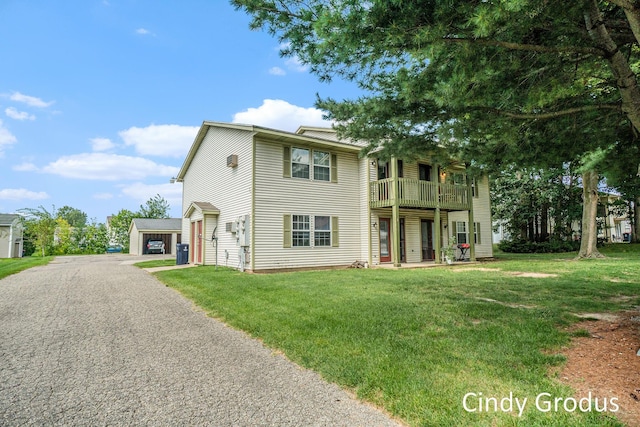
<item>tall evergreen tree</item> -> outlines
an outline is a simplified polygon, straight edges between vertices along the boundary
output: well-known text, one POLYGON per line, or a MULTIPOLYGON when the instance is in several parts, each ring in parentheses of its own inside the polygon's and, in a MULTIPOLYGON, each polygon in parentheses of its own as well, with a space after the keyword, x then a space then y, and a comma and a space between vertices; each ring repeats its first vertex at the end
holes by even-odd
MULTIPOLYGON (((356 82, 368 94, 356 100, 340 101, 329 99, 319 100, 318 105, 328 111, 328 117, 338 122, 337 128, 341 136, 370 141, 369 151, 383 147, 383 152, 403 157, 427 153, 452 154, 480 167, 492 163, 542 167, 559 166, 565 162, 580 161, 604 147, 619 143, 614 135, 624 126, 640 131, 640 91, 637 80, 640 27, 640 8, 627 0, 559 2, 541 0, 477 1, 448 1, 422 0, 407 2, 340 0, 331 1, 259 0, 232 0, 233 4, 253 15, 252 28, 265 28, 285 43, 284 56, 296 56, 324 81, 339 76, 356 82)), ((595 221, 597 194, 598 163, 589 162, 591 168, 583 173, 585 228, 581 257, 598 256, 594 235, 588 232, 595 221)))

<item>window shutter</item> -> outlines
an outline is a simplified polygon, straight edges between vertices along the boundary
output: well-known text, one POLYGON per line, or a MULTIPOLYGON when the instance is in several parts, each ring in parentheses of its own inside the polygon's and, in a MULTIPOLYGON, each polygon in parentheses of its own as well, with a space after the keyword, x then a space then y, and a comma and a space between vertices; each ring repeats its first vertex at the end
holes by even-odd
POLYGON ((332 183, 337 183, 338 178, 337 173, 337 155, 335 154, 331 154, 331 175, 330 179, 332 183))
MULTIPOLYGON (((457 243, 457 223, 456 221, 452 221, 452 230, 451 235, 455 238, 457 243)), ((451 242, 448 243, 451 244, 451 242)))
POLYGON ((287 146, 283 146, 283 177, 286 178, 290 178, 291 176, 291 147, 287 146))
POLYGON ((477 222, 475 224, 475 230, 477 238, 475 243, 477 244, 481 244, 481 233, 480 224, 481 223, 477 222))
POLYGON ((339 247, 339 218, 335 216, 331 216, 331 242, 333 247, 339 247))
POLYGON ((283 248, 290 248, 291 246, 292 239, 291 226, 291 216, 290 214, 286 214, 284 215, 283 216, 283 248))

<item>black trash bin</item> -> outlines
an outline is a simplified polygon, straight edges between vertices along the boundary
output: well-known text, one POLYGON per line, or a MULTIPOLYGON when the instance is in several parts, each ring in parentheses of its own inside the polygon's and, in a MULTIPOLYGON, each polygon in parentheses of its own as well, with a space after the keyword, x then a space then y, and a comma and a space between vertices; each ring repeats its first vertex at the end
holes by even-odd
POLYGON ((187 244, 177 244, 177 250, 176 265, 181 265, 188 264, 189 262, 189 245, 187 244))

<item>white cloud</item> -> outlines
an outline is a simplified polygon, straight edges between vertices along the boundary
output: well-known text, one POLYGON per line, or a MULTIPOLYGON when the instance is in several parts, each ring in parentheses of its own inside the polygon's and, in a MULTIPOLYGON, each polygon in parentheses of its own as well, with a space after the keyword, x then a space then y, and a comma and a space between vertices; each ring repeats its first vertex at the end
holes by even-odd
POLYGON ((322 119, 323 112, 315 108, 306 108, 293 105, 283 100, 279 100, 265 99, 260 107, 256 108, 250 108, 245 111, 237 113, 233 116, 233 122, 258 125, 282 130, 295 131, 300 125, 324 127, 329 127, 331 123, 322 119))
POLYGON ((9 107, 5 109, 5 111, 6 115, 11 118, 17 120, 35 120, 35 115, 20 111, 13 107, 9 107))
POLYGON ((17 141, 16 137, 7 129, 3 125, 2 120, 0 120, 0 157, 3 157, 4 153, 3 147, 13 144, 17 141))
POLYGON ((89 141, 91 142, 93 151, 107 151, 112 149, 116 146, 115 145, 110 139, 106 138, 94 138, 89 141))
POLYGON ((158 194, 162 197, 173 207, 177 206, 180 207, 182 203, 182 185, 178 184, 165 183, 161 184, 146 184, 137 182, 123 187, 122 188, 122 193, 127 196, 141 203, 145 202, 158 194))
POLYGON ((295 56, 291 58, 288 58, 285 62, 285 63, 289 69, 298 72, 305 72, 309 69, 308 65, 303 64, 299 57, 295 56))
POLYGON ((19 92, 14 92, 9 98, 14 101, 24 103, 32 107, 45 108, 53 104, 55 101, 46 102, 39 98, 26 95, 19 92))
POLYGON ((105 200, 111 199, 114 197, 113 194, 109 193, 97 193, 92 196, 94 199, 105 200))
POLYGON ((145 155, 163 156, 176 157, 184 157, 187 153, 192 144, 200 127, 173 125, 153 125, 143 128, 133 127, 119 132, 120 137, 122 138, 127 146, 134 146, 138 154, 145 155))
POLYGON ((29 162, 25 162, 15 166, 12 168, 14 171, 27 172, 37 171, 38 167, 34 164, 29 162))
POLYGON ((286 75, 286 71, 279 67, 271 67, 273 68, 269 69, 269 74, 278 76, 282 76, 286 75))
POLYGON ((145 158, 103 153, 83 153, 69 156, 64 156, 42 168, 43 172, 54 174, 69 178, 93 180, 115 181, 120 180, 138 180, 150 176, 164 176, 168 178, 178 173, 179 168, 171 166, 159 164, 145 158))
POLYGON ((40 200, 49 198, 49 195, 45 192, 36 192, 28 190, 23 188, 17 189, 0 189, 0 200, 40 200))
POLYGON ((152 33, 148 30, 144 28, 137 28, 135 32, 140 35, 152 35, 152 33))

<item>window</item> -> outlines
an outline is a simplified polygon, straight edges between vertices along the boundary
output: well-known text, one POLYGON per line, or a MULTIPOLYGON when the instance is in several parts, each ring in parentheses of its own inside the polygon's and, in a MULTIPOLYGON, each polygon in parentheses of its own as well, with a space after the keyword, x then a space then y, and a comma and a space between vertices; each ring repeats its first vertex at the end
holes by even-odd
POLYGON ((323 216, 299 215, 283 214, 283 248, 300 247, 339 247, 339 218, 336 216, 323 216))
POLYGON ((310 175, 310 151, 307 149, 297 148, 293 148, 291 154, 292 176, 293 177, 309 179, 310 175))
POLYGON ((331 217, 327 216, 314 216, 314 246, 331 246, 331 217))
POLYGON ((308 215, 292 215, 292 242, 294 247, 310 246, 310 220, 308 215))
POLYGON ((338 179, 337 174, 337 155, 328 152, 296 147, 283 146, 283 178, 298 178, 336 183, 338 179))
POLYGON ((330 181, 330 154, 326 152, 318 151, 313 150, 313 154, 314 174, 314 180, 330 181))
MULTIPOLYGON (((468 237, 467 226, 467 222, 458 221, 454 221, 452 224, 458 244, 466 243, 470 243, 468 237)), ((474 244, 481 244, 481 230, 479 222, 474 222, 474 244)))
POLYGON ((466 226, 466 222, 459 221, 455 223, 456 225, 456 233, 457 243, 460 244, 464 243, 468 243, 466 226))

